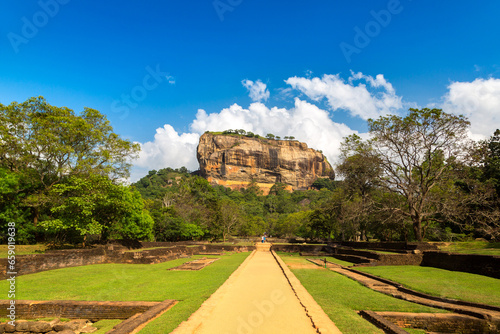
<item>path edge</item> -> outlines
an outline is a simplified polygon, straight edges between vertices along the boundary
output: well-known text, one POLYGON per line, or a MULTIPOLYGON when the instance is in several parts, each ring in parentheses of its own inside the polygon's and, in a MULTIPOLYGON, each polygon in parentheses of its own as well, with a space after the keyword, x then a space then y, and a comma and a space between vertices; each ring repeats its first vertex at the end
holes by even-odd
POLYGON ((247 257, 219 288, 206 300, 202 304, 188 319, 180 323, 170 334, 196 333, 202 325, 204 320, 212 313, 219 299, 226 294, 228 289, 237 277, 239 276, 250 260, 255 254, 257 250, 253 250, 247 257))
POLYGON ((307 316, 310 317, 311 321, 318 332, 322 334, 342 334, 342 333, 314 299, 287 266, 280 257, 276 254, 274 250, 270 250, 273 256, 281 268, 290 285, 294 291, 301 304, 302 304, 306 311, 307 316))

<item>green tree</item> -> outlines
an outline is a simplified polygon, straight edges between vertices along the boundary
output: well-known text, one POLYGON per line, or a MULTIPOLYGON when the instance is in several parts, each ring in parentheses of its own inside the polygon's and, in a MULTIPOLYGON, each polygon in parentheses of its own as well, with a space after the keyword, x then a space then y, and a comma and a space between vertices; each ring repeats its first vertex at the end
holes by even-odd
POLYGON ((483 180, 490 182, 495 188, 499 197, 500 195, 500 131, 498 128, 485 144, 486 145, 484 161, 484 169, 483 180))
POLYGON ((66 230, 75 230, 86 239, 87 235, 100 235, 104 239, 110 236, 126 239, 150 239, 152 235, 153 221, 148 212, 144 207, 144 202, 138 191, 127 186, 115 184, 106 176, 90 174, 85 177, 77 176, 71 176, 64 182, 54 185, 51 189, 49 194, 55 201, 51 209, 52 217, 40 223, 44 228, 57 231, 66 230))
POLYGON ((92 173, 109 176, 113 179, 120 179, 128 176, 131 158, 135 157, 139 149, 138 145, 126 140, 121 139, 113 130, 105 116, 93 109, 86 108, 78 116, 71 109, 64 107, 57 107, 49 105, 43 97, 29 99, 22 103, 14 102, 7 106, 0 104, 0 136, 2 143, 0 147, 0 165, 19 175, 25 182, 19 191, 25 194, 22 200, 22 206, 31 208, 33 225, 37 225, 40 215, 40 210, 44 207, 49 207, 52 200, 49 195, 51 188, 70 176, 81 175, 92 173))
POLYGON ((381 117, 377 120, 368 120, 369 129, 372 136, 371 144, 375 158, 379 159, 382 171, 381 185, 388 191, 402 195, 406 202, 404 206, 389 208, 409 218, 412 222, 414 236, 418 241, 422 241, 429 223, 438 212, 436 204, 433 200, 432 189, 439 185, 445 179, 450 172, 450 163, 464 155, 464 150, 469 123, 464 116, 457 116, 445 113, 441 109, 411 109, 408 115, 404 117, 394 115, 381 117))
POLYGON ((362 141, 360 137, 355 134, 345 138, 341 146, 340 162, 337 166, 336 173, 344 178, 342 185, 352 200, 351 205, 356 207, 349 219, 356 222, 355 225, 359 226, 362 241, 366 239, 367 230, 373 218, 376 204, 373 198, 373 194, 376 189, 380 187, 380 178, 382 174, 381 161, 377 155, 373 154, 373 150, 370 144, 362 141))
POLYGON ((222 200, 220 207, 220 220, 219 231, 223 238, 223 242, 225 242, 227 237, 237 230, 239 226, 242 222, 242 213, 239 205, 234 202, 230 200, 222 200))
MULTIPOLYGON (((29 217, 30 213, 28 209, 20 206, 24 195, 18 191, 22 186, 23 181, 20 175, 13 172, 5 168, 0 167, 0 227, 3 231, 7 231, 8 223, 12 222, 16 224, 16 243, 21 244, 35 243, 35 237, 34 233, 36 228, 30 223, 29 217)), ((0 242, 7 243, 7 234, 3 233, 0 236, 0 242)))
POLYGON ((308 223, 312 214, 312 210, 305 211, 301 211, 289 214, 281 221, 279 223, 278 232, 280 236, 291 237, 296 236, 300 234, 300 228, 308 223))

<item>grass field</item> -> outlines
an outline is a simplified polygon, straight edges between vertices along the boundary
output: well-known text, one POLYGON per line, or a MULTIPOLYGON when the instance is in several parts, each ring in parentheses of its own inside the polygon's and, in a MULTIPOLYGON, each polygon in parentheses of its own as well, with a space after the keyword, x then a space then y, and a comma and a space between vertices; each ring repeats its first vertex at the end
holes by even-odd
POLYGON ((344 334, 355 334, 384 333, 370 323, 359 316, 356 311, 362 310, 385 311, 414 312, 424 312, 435 313, 444 311, 408 302, 398 299, 373 291, 346 277, 332 271, 319 267, 312 269, 293 269, 299 265, 304 265, 311 264, 302 257, 281 253, 280 256, 290 266, 292 271, 327 314, 344 334))
POLYGON ((377 267, 360 267, 356 269, 378 276, 386 278, 400 283, 414 290, 437 296, 467 301, 500 306, 500 280, 494 278, 468 273, 452 271, 429 267, 409 266, 381 266, 377 267))
MULTIPOLYGON (((59 269, 17 277, 16 294, 16 299, 45 300, 132 301, 162 301, 166 299, 174 299, 180 301, 173 308, 146 326, 140 333, 168 333, 177 327, 179 323, 188 318, 230 275, 244 260, 251 253, 247 252, 221 256, 221 259, 199 271, 168 271, 168 269, 202 256, 195 256, 189 259, 180 259, 153 265, 125 264, 105 264, 59 269)), ((8 281, 0 281, 0 291, 8 291, 7 286, 8 281)))
POLYGON ((441 251, 444 251, 458 253, 470 254, 493 255, 500 256, 500 242, 474 241, 468 242, 457 242, 445 243, 444 245, 438 246, 441 251))
MULTIPOLYGON (((15 254, 18 255, 24 255, 31 254, 44 253, 47 248, 46 245, 41 244, 37 244, 35 245, 16 245, 15 248, 15 254)), ((0 258, 4 258, 8 256, 8 245, 0 245, 0 258)))

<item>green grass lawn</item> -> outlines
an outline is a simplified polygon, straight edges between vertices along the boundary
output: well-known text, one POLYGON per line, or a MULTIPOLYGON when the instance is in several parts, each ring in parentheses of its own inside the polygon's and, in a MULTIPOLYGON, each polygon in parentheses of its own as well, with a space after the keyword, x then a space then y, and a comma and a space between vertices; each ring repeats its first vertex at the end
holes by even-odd
MULTIPOLYGON (((140 333, 168 333, 177 327, 179 323, 188 318, 230 275, 244 260, 251 253, 247 252, 221 256, 221 259, 199 271, 170 271, 166 270, 188 261, 207 256, 197 256, 187 259, 179 259, 153 265, 127 264, 103 264, 59 269, 21 276, 17 277, 16 295, 17 299, 46 300, 134 301, 162 301, 166 299, 174 299, 180 301, 177 305, 144 328, 140 333)), ((0 291, 7 291, 7 281, 0 281, 0 291)))
POLYGON ((293 269, 293 264, 303 263, 304 264, 309 263, 303 258, 282 253, 280 256, 287 264, 292 265, 291 270, 341 331, 345 334, 355 334, 384 333, 370 323, 359 316, 356 311, 362 310, 383 311, 414 312, 422 312, 435 313, 444 311, 405 301, 391 297, 367 288, 355 281, 332 271, 319 267, 315 269, 293 269))
POLYGON ((437 296, 491 305, 500 306, 500 280, 490 277, 462 272, 450 271, 431 267, 409 266, 380 266, 376 267, 360 267, 356 269, 378 276, 383 277, 402 284, 414 290, 437 296))
POLYGON ((442 244, 439 246, 439 250, 448 252, 469 254, 492 255, 500 256, 500 242, 474 241, 468 242, 455 242, 442 244))
MULTIPOLYGON (((16 245, 15 248, 15 255, 22 255, 33 254, 44 253, 47 248, 46 245, 41 244, 38 244, 34 245, 16 245)), ((8 245, 0 245, 0 258, 6 258, 8 255, 8 245)))

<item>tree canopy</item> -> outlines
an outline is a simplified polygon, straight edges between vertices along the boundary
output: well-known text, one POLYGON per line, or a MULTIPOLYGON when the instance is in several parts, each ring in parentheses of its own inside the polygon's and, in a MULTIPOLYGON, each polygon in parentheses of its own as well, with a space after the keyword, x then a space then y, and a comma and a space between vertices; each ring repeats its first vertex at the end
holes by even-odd
MULTIPOLYGON (((45 228, 55 231, 73 229, 82 235, 102 233, 107 224, 122 222, 124 232, 134 224, 141 224, 149 220, 146 216, 141 218, 133 217, 141 204, 129 210, 128 214, 115 212, 114 218, 100 216, 103 210, 109 213, 111 207, 116 211, 118 206, 143 200, 140 196, 127 195, 128 188, 119 184, 128 177, 131 163, 139 151, 139 146, 122 138, 114 132, 107 118, 97 110, 86 108, 79 114, 68 108, 52 106, 42 97, 28 99, 21 103, 14 102, 8 105, 0 104, 0 160, 2 198, 2 214, 4 222, 13 219, 14 208, 7 203, 15 203, 16 215, 23 217, 25 227, 29 218, 34 228, 42 221, 45 228), (129 217, 128 224, 124 222, 125 217, 129 217), (118 191, 122 194, 113 194, 118 191)), ((144 237, 144 232, 136 232, 134 237, 144 237)), ((123 233, 123 237, 131 237, 134 233, 123 233)))

